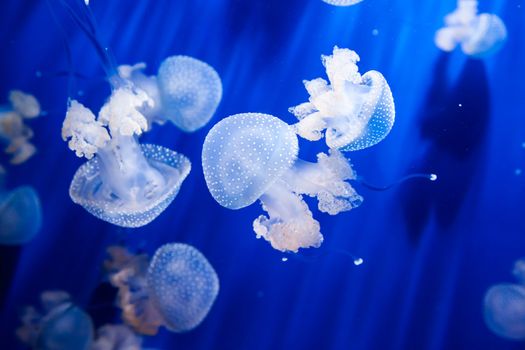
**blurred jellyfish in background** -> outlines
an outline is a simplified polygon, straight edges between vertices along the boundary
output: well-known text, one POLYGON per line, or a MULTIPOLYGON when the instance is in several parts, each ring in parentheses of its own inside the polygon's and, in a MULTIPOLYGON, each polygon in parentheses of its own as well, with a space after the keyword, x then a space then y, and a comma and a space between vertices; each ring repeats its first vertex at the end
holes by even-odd
POLYGON ((150 262, 146 255, 133 255, 124 248, 116 246, 108 248, 110 258, 105 264, 112 284, 119 289, 118 300, 124 321, 140 334, 153 335, 157 333, 160 326, 164 326, 170 331, 179 333, 192 330, 202 322, 210 310, 217 296, 219 289, 219 280, 215 271, 206 258, 196 248, 185 244, 175 243, 164 245, 158 249, 150 262))
POLYGON ((364 0, 321 0, 324 2, 331 5, 338 6, 349 6, 354 5, 364 0))
POLYGON ((33 137, 33 131, 28 126, 24 124, 25 120, 32 119, 38 117, 41 112, 39 103, 35 97, 18 90, 13 90, 9 92, 10 106, 6 106, 0 107, 0 144, 5 145, 5 152, 11 156, 10 162, 13 164, 20 164, 28 160, 36 151, 36 147, 28 141, 33 137))
POLYGON ((519 283, 515 284, 506 283, 492 286, 486 293, 484 301, 484 316, 486 324, 490 330, 501 337, 516 340, 521 340, 525 339, 525 259, 521 259, 515 262, 513 273, 519 283))
POLYGON ((39 197, 35 190, 29 186, 21 186, 9 191, 4 186, 5 169, 0 166, 0 244, 7 245, 18 245, 28 243, 39 231, 42 224, 42 215, 39 197))
POLYGON ((121 87, 114 90, 96 118, 93 112, 74 99, 70 102, 62 130, 62 138, 68 141, 69 148, 80 157, 85 156, 89 161, 77 170, 70 187, 70 196, 75 203, 79 204, 96 217, 119 226, 128 227, 140 227, 154 220, 174 199, 191 168, 190 162, 185 156, 163 147, 150 144, 139 145, 137 137, 148 128, 147 119, 138 111, 143 105, 154 103, 144 91, 127 87, 121 87))
POLYGON ((146 66, 143 62, 132 66, 119 66, 119 74, 122 78, 130 80, 135 86, 145 91, 154 101, 154 106, 145 106, 144 113, 150 121, 162 123, 168 120, 185 132, 193 132, 207 124, 215 112, 222 97, 222 85, 219 75, 210 65, 194 58, 186 56, 173 56, 165 59, 160 66, 157 76, 146 76, 142 71, 146 66))
POLYGON ((445 17, 445 26, 437 31, 435 37, 435 43, 438 48, 444 51, 449 52, 454 50, 459 44, 463 52, 467 55, 480 58, 494 53, 501 48, 507 37, 507 32, 504 22, 495 14, 484 13, 478 14, 478 4, 477 0, 458 0, 457 9, 445 17))
POLYGON ((305 80, 304 85, 310 96, 309 101, 288 109, 300 120, 295 126, 297 134, 310 141, 316 141, 324 137, 329 148, 345 151, 354 151, 371 147, 385 138, 391 130, 395 120, 395 108, 392 94, 388 84, 382 74, 376 71, 369 71, 361 76, 358 70, 357 63, 360 59, 356 52, 335 46, 332 55, 326 56, 321 56, 329 81, 319 78, 312 80, 305 80))
POLYGON ((73 304, 68 293, 61 291, 47 291, 41 294, 41 310, 31 307, 26 307, 22 315, 22 326, 17 329, 16 334, 21 341, 33 349, 50 350, 90 350, 93 338, 93 325, 90 317, 79 307, 73 304))
POLYGON ((362 199, 346 180, 356 179, 356 175, 345 157, 336 149, 330 150, 329 154, 321 153, 317 155, 317 164, 298 159, 298 140, 293 128, 274 116, 256 113, 245 113, 231 116, 222 120, 211 129, 205 140, 202 155, 202 162, 205 179, 211 194, 218 203, 227 208, 234 210, 247 207, 259 199, 263 208, 269 216, 260 215, 253 223, 253 228, 258 238, 263 237, 277 250, 297 252, 299 248, 319 247, 323 240, 319 223, 312 217, 312 213, 303 199, 302 194, 317 198, 319 211, 334 215, 361 205, 362 199))
POLYGON ((135 334, 130 328, 125 325, 119 324, 108 324, 99 328, 96 333, 96 338, 90 350, 138 350, 142 349, 142 338, 135 334))

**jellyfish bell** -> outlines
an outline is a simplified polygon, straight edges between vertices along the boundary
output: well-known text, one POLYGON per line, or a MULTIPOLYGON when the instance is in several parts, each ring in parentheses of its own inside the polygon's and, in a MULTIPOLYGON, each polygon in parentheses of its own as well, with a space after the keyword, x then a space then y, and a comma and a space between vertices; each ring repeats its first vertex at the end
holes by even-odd
POLYGON ((119 289, 119 305, 123 311, 123 320, 140 334, 155 335, 161 325, 173 332, 185 332, 191 330, 200 324, 209 312, 217 296, 219 289, 219 282, 216 272, 204 256, 194 247, 184 244, 166 244, 158 249, 151 261, 144 255, 134 256, 125 250, 116 248, 109 250, 112 259, 105 266, 109 269, 111 283, 119 289))
POLYGON ((331 5, 338 6, 349 6, 354 5, 363 1, 364 0, 321 0, 324 2, 331 5))
POLYGON ((523 285, 509 284, 500 284, 491 287, 487 292, 484 299, 484 318, 488 328, 496 334, 507 339, 520 340, 525 339, 525 288, 523 285))
POLYGON ((212 128, 206 138, 203 147, 202 162, 205 179, 210 193, 219 204, 230 209, 241 209, 259 200, 263 208, 270 216, 260 215, 252 224, 258 238, 263 237, 276 249, 282 251, 296 251, 301 248, 319 247, 323 240, 320 230, 320 226, 303 200, 302 195, 317 197, 319 210, 334 215, 360 205, 362 199, 346 181, 356 177, 347 160, 335 149, 328 154, 319 153, 317 164, 298 159, 298 141, 293 128, 272 115, 256 113, 243 113, 224 118, 212 128))
POLYGON ((497 15, 485 13, 481 13, 478 17, 475 25, 472 29, 472 33, 468 38, 468 39, 462 42, 461 46, 464 53, 470 56, 481 58, 489 56, 499 50, 503 45, 507 36, 507 31, 504 23, 497 15))
POLYGON ((185 244, 175 243, 177 244, 166 244, 158 249, 152 259, 148 269, 147 280, 153 302, 162 315, 166 327, 176 333, 189 331, 198 326, 206 317, 215 301, 219 291, 219 280, 215 271, 204 255, 192 246, 185 244))
POLYGON ((9 245, 17 245, 24 244, 33 239, 40 230, 42 223, 42 217, 41 206, 38 194, 32 187, 26 186, 22 186, 10 191, 0 189, 0 244, 9 245))
POLYGON ((179 55, 166 58, 160 65, 157 76, 147 76, 141 71, 145 68, 145 64, 141 63, 131 66, 119 66, 119 72, 120 76, 131 81, 135 85, 148 93, 155 101, 155 108, 147 108, 144 112, 150 120, 160 123, 169 120, 184 132, 193 132, 205 126, 214 114, 222 97, 222 84, 218 73, 208 64, 192 57, 179 55))
POLYGON ((362 75, 358 71, 357 63, 361 59, 354 51, 347 49, 341 49, 335 46, 332 55, 322 57, 322 62, 325 67, 329 82, 321 78, 303 82, 310 96, 309 101, 289 109, 300 121, 294 126, 299 136, 311 141, 317 141, 324 136, 326 144, 332 149, 339 149, 343 151, 354 151, 370 147, 380 142, 388 135, 392 128, 395 120, 395 108, 392 94, 388 84, 382 74, 376 71, 370 71, 362 75))
POLYGON ((142 90, 133 90, 123 87, 114 91, 106 104, 101 108, 97 119, 92 112, 77 101, 71 102, 63 124, 62 137, 79 157, 84 156, 90 160, 77 170, 71 184, 69 193, 72 200, 100 219, 122 227, 139 227, 147 224, 156 218, 174 199, 191 168, 189 160, 181 154, 160 146, 149 144, 139 144, 137 136, 148 129, 147 119, 138 111, 145 104, 154 104, 142 90))
POLYGON ((61 291, 48 291, 41 294, 42 311, 39 311, 32 307, 26 308, 23 313, 22 318, 23 325, 17 329, 16 333, 19 339, 24 343, 35 349, 52 350, 70 349, 73 350, 87 350, 91 349, 93 334, 93 325, 90 317, 80 308, 72 303, 68 294, 61 291))

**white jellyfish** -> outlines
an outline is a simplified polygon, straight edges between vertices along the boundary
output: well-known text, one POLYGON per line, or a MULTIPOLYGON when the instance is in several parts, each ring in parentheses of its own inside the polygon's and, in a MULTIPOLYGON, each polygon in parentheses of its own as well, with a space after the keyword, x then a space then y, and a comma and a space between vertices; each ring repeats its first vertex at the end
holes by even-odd
POLYGON ((4 188, 3 181, 5 171, 0 166, 0 244, 7 245, 19 245, 29 242, 40 230, 42 223, 42 215, 39 197, 35 190, 29 186, 21 186, 9 191, 4 188))
POLYGON ((122 324, 108 324, 98 328, 96 334, 97 336, 90 350, 142 350, 142 338, 137 335, 128 327, 122 324))
POLYGON ((154 108, 149 106, 144 109, 144 113, 150 121, 162 122, 169 120, 182 130, 186 132, 193 132, 207 124, 215 112, 222 97, 222 85, 219 75, 211 66, 204 62, 188 56, 173 56, 165 59, 160 66, 157 76, 147 76, 142 72, 146 65, 141 63, 132 66, 124 65, 119 67, 119 75, 123 78, 132 81, 134 85, 146 91, 155 102, 154 108))
POLYGON ((142 106, 154 104, 150 97, 142 90, 127 86, 123 86, 113 90, 109 99, 101 109, 97 119, 91 111, 76 100, 70 102, 62 130, 62 138, 68 141, 69 148, 80 157, 84 156, 90 160, 78 169, 72 181, 69 192, 72 200, 100 219, 124 227, 139 227, 151 222, 168 206, 177 194, 191 167, 190 161, 186 157, 167 148, 150 144, 139 144, 137 137, 148 128, 147 120, 139 110, 142 106))
POLYGON ((16 334, 21 341, 33 349, 48 350, 90 350, 93 338, 93 325, 90 317, 80 308, 70 301, 70 297, 66 292, 60 291, 48 291, 41 294, 42 311, 32 307, 26 307, 22 315, 22 321, 23 325, 17 329, 16 334))
POLYGON ((28 160, 36 151, 36 147, 28 141, 33 137, 33 131, 25 123, 26 120, 35 118, 40 115, 40 105, 35 97, 18 90, 12 90, 9 94, 10 107, 0 107, 0 144, 6 145, 5 152, 11 155, 10 163, 15 164, 20 164, 28 160))
POLYGON ((331 5, 338 6, 349 6, 354 5, 364 0, 321 0, 324 2, 331 5))
POLYGON ((335 149, 326 154, 322 153, 318 154, 317 164, 298 159, 298 140, 293 128, 274 116, 256 113, 244 113, 228 117, 219 122, 211 129, 205 140, 202 155, 202 162, 205 179, 211 194, 218 203, 229 209, 238 209, 247 207, 259 199, 263 208, 269 216, 260 215, 253 223, 253 228, 258 238, 263 236, 276 250, 297 252, 299 248, 319 247, 323 241, 320 226, 303 200, 302 195, 317 197, 319 211, 334 215, 361 205, 362 199, 346 180, 356 179, 356 175, 343 155, 335 149))
POLYGON ((512 284, 508 283, 495 285, 490 288, 487 292, 484 299, 484 316, 486 324, 491 331, 500 336, 508 339, 521 340, 525 339, 525 259, 520 259, 515 264, 513 273, 518 280, 520 284, 512 284))
POLYGON ((343 151, 355 151, 373 146, 385 138, 391 130, 395 120, 395 108, 392 94, 388 84, 382 74, 376 71, 369 71, 362 75, 358 72, 357 63, 360 59, 356 52, 348 49, 341 49, 335 46, 333 50, 333 54, 328 56, 322 55, 322 62, 325 67, 329 82, 321 78, 303 82, 310 96, 309 101, 288 109, 300 120, 295 126, 297 134, 310 141, 317 141, 324 136, 327 145, 332 149, 339 149, 343 151))
POLYGON ((454 50, 459 44, 463 52, 467 55, 475 57, 485 57, 499 50, 505 41, 507 36, 507 32, 504 22, 495 14, 484 13, 478 14, 478 4, 477 0, 458 0, 457 9, 445 17, 445 26, 437 31, 435 37, 435 43, 438 48, 444 51, 449 52, 454 50))
POLYGON ((217 296, 219 289, 219 280, 215 271, 204 255, 195 248, 185 244, 175 243, 164 245, 158 249, 150 262, 146 255, 132 255, 125 249, 121 247, 110 247, 109 252, 111 259, 106 262, 106 268, 109 272, 111 283, 119 289, 119 305, 122 309, 124 321, 140 334, 152 335, 157 333, 160 326, 164 326, 170 331, 179 333, 192 330, 202 322, 210 310, 217 296))

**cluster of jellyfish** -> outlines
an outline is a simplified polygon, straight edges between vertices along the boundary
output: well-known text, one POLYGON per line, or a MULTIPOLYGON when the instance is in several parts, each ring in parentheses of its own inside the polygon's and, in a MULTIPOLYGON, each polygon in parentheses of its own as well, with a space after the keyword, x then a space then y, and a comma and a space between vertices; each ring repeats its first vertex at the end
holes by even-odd
POLYGON ((519 283, 507 283, 491 286, 485 295, 484 302, 484 316, 485 322, 489 329, 496 334, 501 337, 513 340, 525 340, 525 259, 520 259, 514 264, 513 274, 519 283))
POLYGON ((271 115, 256 113, 243 113, 230 116, 222 120, 211 129, 205 140, 202 153, 202 163, 206 182, 211 194, 218 203, 229 209, 240 209, 259 201, 269 216, 261 215, 253 221, 253 228, 257 236, 266 239, 276 250, 296 252, 301 248, 319 247, 323 241, 319 222, 313 218, 312 213, 303 199, 304 195, 318 198, 318 210, 333 215, 358 207, 364 200, 347 181, 356 179, 356 174, 342 152, 361 150, 375 145, 386 137, 394 124, 395 110, 391 91, 383 75, 375 70, 361 75, 358 70, 359 55, 352 50, 335 47, 332 55, 321 57, 329 81, 319 78, 303 82, 309 95, 309 100, 289 109, 299 120, 292 126, 271 115), (298 158, 298 136, 310 141, 324 140, 329 149, 328 153, 317 154, 317 162, 309 162, 298 158))
POLYGON ((199 325, 205 319, 216 299, 219 289, 219 279, 214 269, 202 253, 190 245, 178 243, 171 243, 160 247, 150 260, 145 254, 134 255, 121 245, 108 248, 109 258, 104 264, 112 285, 118 288, 118 305, 122 310, 122 323, 104 325, 97 330, 95 335, 93 321, 87 312, 73 302, 69 294, 63 291, 48 291, 41 294, 41 308, 26 307, 21 316, 22 325, 15 331, 19 340, 33 349, 50 350, 60 349, 77 350, 142 350, 142 335, 155 335, 161 326, 166 327, 169 331, 178 333, 190 331, 199 325))
MULTIPOLYGON (((0 245, 20 245, 29 242, 39 232, 42 222, 42 216, 40 200, 36 191, 33 187, 24 185, 13 189, 6 188, 5 181, 7 174, 7 169, 0 164, 0 245)), ((33 131, 25 123, 25 121, 41 116, 40 104, 35 97, 18 90, 11 90, 9 94, 9 106, 0 107, 0 143, 5 146, 5 152, 10 158, 10 165, 19 165, 29 160, 36 153, 36 147, 29 141, 33 135, 33 131)))

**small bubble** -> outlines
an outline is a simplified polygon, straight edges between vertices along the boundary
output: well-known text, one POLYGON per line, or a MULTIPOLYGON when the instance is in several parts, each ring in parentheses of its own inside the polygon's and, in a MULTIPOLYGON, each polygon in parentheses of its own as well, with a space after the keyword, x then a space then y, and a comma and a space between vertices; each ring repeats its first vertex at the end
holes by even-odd
POLYGON ((522 169, 518 168, 515 170, 515 175, 518 176, 522 174, 522 169))
POLYGON ((430 179, 432 181, 436 181, 438 176, 436 175, 438 174, 430 174, 429 180, 430 179))
POLYGON ((284 262, 288 261, 288 258, 287 257, 283 257, 281 260, 284 262))
POLYGON ((353 262, 355 266, 359 266, 360 265, 364 263, 362 262, 364 262, 362 258, 356 258, 353 262))
POLYGON ((460 107, 462 107, 462 104, 460 103, 457 105, 460 107))
POLYGON ((374 36, 378 36, 379 32, 379 30, 377 29, 373 29, 372 32, 373 37, 374 36))

